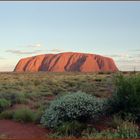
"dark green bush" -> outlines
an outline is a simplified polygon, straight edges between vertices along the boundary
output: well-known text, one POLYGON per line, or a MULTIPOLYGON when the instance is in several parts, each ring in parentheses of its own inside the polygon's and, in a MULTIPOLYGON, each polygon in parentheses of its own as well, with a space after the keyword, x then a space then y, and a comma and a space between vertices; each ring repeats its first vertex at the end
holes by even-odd
POLYGON ((0 101, 0 112, 1 112, 10 106, 11 103, 9 103, 11 102, 3 98, 1 98, 0 101))
POLYGON ((100 115, 102 108, 103 103, 102 100, 95 97, 87 94, 85 93, 78 92, 76 93, 70 93, 59 98, 51 102, 50 107, 47 109, 42 117, 41 122, 44 125, 51 128, 56 128, 60 125, 65 122, 78 121, 82 123, 83 122, 85 123, 91 119, 93 119, 93 120, 100 115))
POLYGON ((108 101, 108 105, 107 110, 108 108, 107 112, 109 111, 111 113, 117 113, 119 112, 123 114, 121 115, 125 114, 130 113, 138 118, 140 117, 140 75, 137 75, 125 76, 120 75, 116 77, 116 91, 113 95, 108 101))
POLYGON ((21 122, 34 122, 35 118, 35 116, 36 116, 34 112, 28 108, 22 108, 18 109, 14 112, 13 117, 14 120, 21 122))

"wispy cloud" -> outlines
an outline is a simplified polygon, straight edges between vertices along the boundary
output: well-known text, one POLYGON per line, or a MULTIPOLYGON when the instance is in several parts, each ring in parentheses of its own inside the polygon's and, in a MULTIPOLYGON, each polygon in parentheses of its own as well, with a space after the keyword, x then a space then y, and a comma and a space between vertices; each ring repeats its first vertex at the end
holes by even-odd
POLYGON ((35 44, 29 45, 26 46, 28 47, 35 48, 39 48, 43 47, 43 45, 39 43, 35 44))
POLYGON ((41 50, 28 51, 14 50, 6 50, 6 52, 19 55, 23 54, 27 55, 25 54, 35 54, 43 51, 41 50))
POLYGON ((7 72, 5 71, 9 72, 7 71, 13 71, 13 70, 15 66, 15 65, 6 64, 4 65, 0 65, 0 72, 7 72))
POLYGON ((131 59, 135 57, 133 55, 125 54, 114 54, 110 55, 106 55, 113 58, 122 59, 131 59))
POLYGON ((64 51, 65 50, 57 49, 51 49, 53 50, 49 50, 47 51, 54 52, 55 53, 64 51))
POLYGON ((126 63, 130 64, 139 63, 140 65, 140 59, 133 59, 131 60, 116 60, 117 62, 125 64, 126 63))
POLYGON ((137 53, 132 53, 134 52, 128 53, 116 54, 118 53, 109 55, 108 56, 113 58, 120 69, 121 70, 134 70, 135 67, 136 70, 140 70, 140 52, 139 54, 137 49, 137 53))
MULTIPOLYGON (((48 49, 42 50, 44 49, 30 51, 16 50, 12 49, 14 50, 6 50, 7 53, 10 53, 20 55, 29 55, 27 54, 31 55, 29 54, 33 55, 31 54, 44 53, 49 52, 58 53, 64 51, 60 49, 56 49, 46 50, 48 49)), ((38 44, 38 46, 39 46, 39 45, 38 44)))

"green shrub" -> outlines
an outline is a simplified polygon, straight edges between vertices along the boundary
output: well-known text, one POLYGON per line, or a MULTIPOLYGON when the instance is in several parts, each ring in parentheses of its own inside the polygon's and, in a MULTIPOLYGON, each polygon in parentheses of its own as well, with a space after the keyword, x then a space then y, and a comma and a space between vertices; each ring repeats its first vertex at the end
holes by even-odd
POLYGON ((13 117, 13 113, 15 112, 7 110, 0 113, 0 119, 12 119, 13 117))
POLYGON ((51 128, 56 128, 61 124, 68 121, 74 121, 74 120, 78 121, 82 123, 83 122, 85 123, 91 119, 95 119, 98 115, 99 116, 102 110, 103 101, 102 100, 90 95, 84 93, 78 92, 76 93, 70 93, 59 98, 51 102, 51 103, 48 109, 47 109, 42 117, 41 122, 44 125, 51 128))
POLYGON ((0 112, 1 112, 10 106, 11 103, 7 100, 3 98, 1 98, 0 101, 0 112))
POLYGON ((72 121, 70 122, 65 122, 63 123, 57 128, 57 132, 59 132, 59 134, 67 137, 70 136, 80 137, 82 132, 86 127, 86 124, 78 122, 79 121, 72 121))
POLYGON ((43 113, 41 110, 39 110, 35 112, 34 112, 28 108, 21 108, 14 111, 12 110, 7 110, 0 113, 0 119, 13 119, 20 122, 31 122, 40 123, 41 117, 43 113))
POLYGON ((31 110, 28 108, 21 108, 19 109, 18 109, 14 112, 13 117, 14 120, 21 122, 34 122, 35 118, 35 113, 31 110))
POLYGON ((137 117, 138 119, 140 116, 140 75, 134 75, 123 77, 125 76, 120 75, 116 77, 116 91, 113 95, 108 101, 108 105, 107 110, 108 108, 107 112, 114 113, 122 112, 122 114, 125 114, 130 113, 137 117))
POLYGON ((39 124, 42 116, 44 112, 42 111, 44 110, 38 110, 35 112, 34 121, 35 123, 39 124))

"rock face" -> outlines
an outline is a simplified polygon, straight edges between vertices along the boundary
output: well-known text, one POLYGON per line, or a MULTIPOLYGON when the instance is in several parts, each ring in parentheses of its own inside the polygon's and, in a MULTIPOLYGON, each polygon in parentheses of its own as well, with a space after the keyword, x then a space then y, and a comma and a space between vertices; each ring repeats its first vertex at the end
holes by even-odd
POLYGON ((113 59, 106 57, 98 55, 92 54, 81 53, 69 52, 65 52, 67 53, 51 54, 39 55, 37 56, 25 58, 20 60, 14 70, 16 72, 36 72, 40 71, 53 72, 91 72, 108 71, 112 71, 110 72, 118 71, 118 69, 115 64, 113 60, 113 59))

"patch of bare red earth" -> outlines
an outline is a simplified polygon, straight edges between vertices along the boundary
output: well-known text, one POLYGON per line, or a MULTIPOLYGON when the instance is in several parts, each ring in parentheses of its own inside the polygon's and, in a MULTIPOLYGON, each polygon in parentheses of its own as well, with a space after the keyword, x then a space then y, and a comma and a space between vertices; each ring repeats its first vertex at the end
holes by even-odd
MULTIPOLYGON (((45 139, 47 135, 50 131, 46 129, 41 127, 41 126, 30 123, 26 124, 17 122, 10 120, 0 120, 0 135, 6 136, 5 137, 5 139, 9 139, 11 140, 11 139, 15 140, 13 139, 20 140, 30 140, 34 139, 39 140, 45 139)), ((1 137, 0 139, 2 139, 1 137)))
MULTIPOLYGON (((47 136, 50 132, 50 131, 34 124, 28 123, 30 124, 19 123, 14 121, 8 120, 0 120, 0 135, 4 135, 7 137, 3 138, 1 136, 0 140, 55 140, 52 138, 48 138, 47 136)), ((79 139, 74 138, 59 138, 59 140, 86 140, 88 139, 78 138, 79 139)), ((101 129, 105 129, 103 126, 101 129)))

